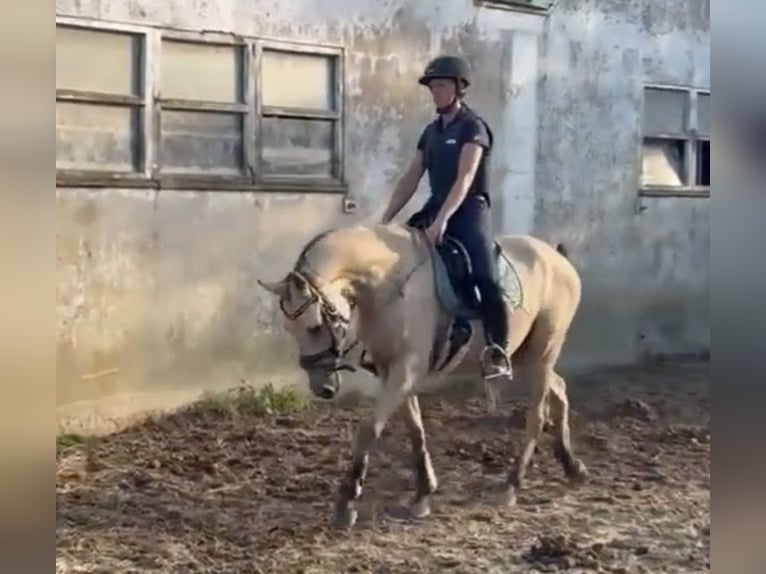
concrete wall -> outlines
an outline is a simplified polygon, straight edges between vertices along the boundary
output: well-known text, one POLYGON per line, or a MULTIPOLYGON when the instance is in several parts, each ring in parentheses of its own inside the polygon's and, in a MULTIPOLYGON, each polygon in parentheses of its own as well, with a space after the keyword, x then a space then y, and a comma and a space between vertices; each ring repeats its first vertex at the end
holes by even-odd
MULTIPOLYGON (((650 1, 559 1, 549 17, 475 7, 472 0, 437 1, 367 0, 351 11, 354 0, 208 0, 155 2, 151 0, 57 0, 57 14, 238 33, 342 45, 347 48, 347 180, 360 208, 356 215, 343 215, 340 196, 132 190, 58 189, 57 282, 59 420, 66 425, 71 418, 102 426, 112 417, 187 400, 204 388, 230 386, 242 380, 299 380, 290 346, 276 326, 277 311, 255 283, 257 277, 277 278, 291 266, 299 249, 312 234, 328 226, 379 215, 398 175, 410 158, 422 124, 433 114, 427 95, 415 81, 428 59, 441 52, 462 51, 477 70, 471 102, 495 127, 497 150, 493 176, 497 205, 494 222, 497 232, 531 232, 568 243, 585 282, 585 301, 565 359, 572 368, 633 361, 649 350, 691 351, 709 346, 707 296, 709 236, 707 199, 645 199, 647 210, 637 215, 639 97, 644 79, 709 85, 708 21, 688 13, 694 0, 667 2, 659 9, 650 1)), ((425 186, 414 200, 417 205, 424 199, 425 186)))
POLYGON ((702 353, 709 350, 709 198, 638 198, 642 90, 645 83, 710 87, 709 3, 693 0, 643 1, 631 0, 559 0, 550 18, 547 34, 539 120, 535 234, 560 239, 570 246, 584 282, 584 301, 567 350, 567 363, 585 368, 598 364, 631 362, 646 356, 702 353))

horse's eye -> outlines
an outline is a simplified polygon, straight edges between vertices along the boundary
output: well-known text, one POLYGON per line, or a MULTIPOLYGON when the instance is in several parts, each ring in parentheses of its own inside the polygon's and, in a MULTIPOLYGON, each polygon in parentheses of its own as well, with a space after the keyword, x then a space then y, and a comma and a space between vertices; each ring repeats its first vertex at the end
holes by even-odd
POLYGON ((316 325, 308 328, 307 327, 307 331, 310 335, 315 336, 319 335, 321 333, 322 327, 321 325, 316 325))

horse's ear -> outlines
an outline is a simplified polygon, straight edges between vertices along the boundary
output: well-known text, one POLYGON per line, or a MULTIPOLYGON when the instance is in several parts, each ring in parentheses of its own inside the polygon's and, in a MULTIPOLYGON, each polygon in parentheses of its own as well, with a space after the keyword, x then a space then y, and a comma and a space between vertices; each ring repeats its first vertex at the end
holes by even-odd
POLYGON ((286 294, 287 290, 287 285, 285 281, 281 280, 272 282, 264 281, 258 279, 257 281, 264 289, 277 296, 282 297, 286 294))

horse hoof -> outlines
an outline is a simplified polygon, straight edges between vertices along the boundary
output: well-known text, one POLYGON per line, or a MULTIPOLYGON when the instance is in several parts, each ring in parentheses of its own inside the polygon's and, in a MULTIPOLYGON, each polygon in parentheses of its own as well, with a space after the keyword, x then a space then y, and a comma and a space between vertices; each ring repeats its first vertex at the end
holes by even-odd
POLYGON ((574 486, 578 486, 588 481, 589 476, 589 472, 585 464, 581 460, 577 459, 574 463, 573 467, 570 473, 569 479, 570 485, 574 486))
POLYGON ((336 508, 333 519, 333 524, 335 528, 344 529, 350 529, 356 524, 358 516, 358 512, 353 508, 346 506, 341 508, 336 508))
POLYGON ((430 496, 424 496, 411 504, 409 509, 411 517, 415 519, 420 519, 428 517, 431 513, 430 502, 430 496))

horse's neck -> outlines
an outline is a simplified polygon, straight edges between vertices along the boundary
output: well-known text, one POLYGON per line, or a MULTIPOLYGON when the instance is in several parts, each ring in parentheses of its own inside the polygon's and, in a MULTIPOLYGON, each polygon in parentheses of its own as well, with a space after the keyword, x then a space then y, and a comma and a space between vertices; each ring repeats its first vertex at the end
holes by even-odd
POLYGON ((377 300, 404 276, 417 258, 417 247, 412 241, 412 237, 401 231, 384 227, 357 227, 341 229, 327 235, 306 255, 305 264, 319 284, 339 286, 350 289, 359 299, 370 298, 377 300))

